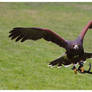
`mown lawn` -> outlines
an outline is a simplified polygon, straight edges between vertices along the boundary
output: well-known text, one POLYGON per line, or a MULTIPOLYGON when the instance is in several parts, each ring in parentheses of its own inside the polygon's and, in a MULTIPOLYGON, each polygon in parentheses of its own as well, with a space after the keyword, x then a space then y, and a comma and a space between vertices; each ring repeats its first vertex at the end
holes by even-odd
MULTIPOLYGON (((41 89, 45 90, 50 89, 48 90, 55 89, 62 89, 60 90, 67 89, 92 89, 92 75, 86 74, 79 74, 79 72, 76 76, 71 69, 71 67, 66 68, 64 67, 60 68, 62 69, 53 68, 49 68, 48 66, 49 62, 55 59, 59 56, 63 54, 65 51, 64 49, 52 43, 47 42, 42 39, 38 41, 34 42, 35 41, 27 41, 23 43, 17 42, 19 43, 15 43, 15 41, 12 41, 8 38, 9 32, 12 28, 17 27, 39 27, 52 29, 55 33, 56 32, 63 37, 69 40, 72 40, 76 38, 79 34, 83 27, 87 24, 89 20, 92 20, 92 3, 0 3, 0 89, 41 89)), ((85 51, 87 51, 92 52, 92 30, 89 30, 86 35, 85 38, 84 43, 85 51)), ((89 61, 85 64, 85 68, 88 69, 88 63, 92 61, 92 60, 86 60, 89 61)))

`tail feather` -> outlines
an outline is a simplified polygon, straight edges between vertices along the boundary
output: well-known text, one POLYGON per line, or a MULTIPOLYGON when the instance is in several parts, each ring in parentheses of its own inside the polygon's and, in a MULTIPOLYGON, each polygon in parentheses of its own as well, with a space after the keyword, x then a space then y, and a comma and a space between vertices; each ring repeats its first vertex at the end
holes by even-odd
POLYGON ((60 57, 55 60, 51 61, 49 65, 52 66, 58 65, 56 66, 61 67, 63 64, 66 68, 67 67, 72 64, 70 60, 68 59, 66 54, 64 54, 64 55, 60 57))
POLYGON ((52 66, 59 64, 61 60, 61 57, 55 60, 51 61, 49 65, 53 65, 52 66))

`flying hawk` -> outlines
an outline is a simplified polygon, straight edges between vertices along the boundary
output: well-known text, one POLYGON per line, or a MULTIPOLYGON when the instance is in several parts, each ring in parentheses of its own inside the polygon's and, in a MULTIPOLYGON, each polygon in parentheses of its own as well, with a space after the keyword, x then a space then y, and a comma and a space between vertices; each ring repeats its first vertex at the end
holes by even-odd
POLYGON ((10 40, 16 39, 16 42, 20 40, 22 42, 26 41, 27 40, 34 40, 34 41, 38 40, 42 38, 46 40, 46 41, 50 41, 56 44, 61 47, 63 47, 66 51, 63 55, 55 60, 51 61, 49 64, 49 66, 53 67, 53 66, 57 65, 59 69, 62 65, 63 65, 67 67, 68 66, 72 64, 73 64, 73 68, 72 68, 76 74, 77 72, 77 70, 81 70, 79 71, 83 73, 85 71, 83 67, 83 65, 86 60, 86 59, 91 58, 92 58, 92 53, 85 52, 83 46, 83 40, 85 35, 89 28, 90 30, 92 27, 92 21, 89 21, 88 23, 83 29, 80 34, 77 38, 78 39, 72 40, 74 41, 65 40, 65 39, 61 37, 57 34, 51 30, 50 29, 42 28, 34 27, 28 28, 18 27, 14 28, 10 31, 10 35, 8 36, 12 39, 10 40), (79 68, 78 69, 76 68, 76 64, 79 64, 79 68))

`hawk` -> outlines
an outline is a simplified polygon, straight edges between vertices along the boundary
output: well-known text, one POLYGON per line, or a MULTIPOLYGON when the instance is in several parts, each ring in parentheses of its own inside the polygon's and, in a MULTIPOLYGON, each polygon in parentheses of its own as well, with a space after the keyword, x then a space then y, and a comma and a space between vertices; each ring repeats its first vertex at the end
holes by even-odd
POLYGON ((28 28, 20 27, 13 28, 9 33, 10 33, 9 36, 12 39, 10 40, 16 39, 16 42, 20 40, 22 42, 26 41, 27 40, 34 40, 34 41, 38 40, 42 38, 47 41, 50 41, 65 49, 66 51, 63 55, 55 60, 51 61, 49 64, 49 66, 53 67, 53 66, 57 65, 59 69, 63 64, 66 68, 67 67, 72 64, 73 64, 73 68, 72 68, 76 74, 78 70, 79 71, 82 73, 86 71, 84 69, 83 67, 84 63, 86 60, 87 59, 92 58, 92 53, 85 52, 83 46, 83 40, 85 35, 88 30, 88 29, 92 29, 92 21, 89 21, 88 23, 83 29, 77 38, 78 39, 76 39, 72 41, 66 40, 62 37, 60 36, 56 33, 49 29, 45 28, 32 27, 28 28), (77 70, 76 65, 77 64, 79 64, 79 68, 77 70))

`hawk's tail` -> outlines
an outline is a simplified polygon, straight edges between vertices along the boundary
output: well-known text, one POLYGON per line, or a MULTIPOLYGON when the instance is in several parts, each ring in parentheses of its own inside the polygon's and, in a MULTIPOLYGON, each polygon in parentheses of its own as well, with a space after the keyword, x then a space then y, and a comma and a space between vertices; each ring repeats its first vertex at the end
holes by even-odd
POLYGON ((72 64, 67 57, 67 55, 65 53, 64 55, 58 58, 57 59, 50 62, 49 66, 54 67, 52 66, 58 65, 58 68, 60 68, 63 64, 66 68, 67 67, 72 64))

